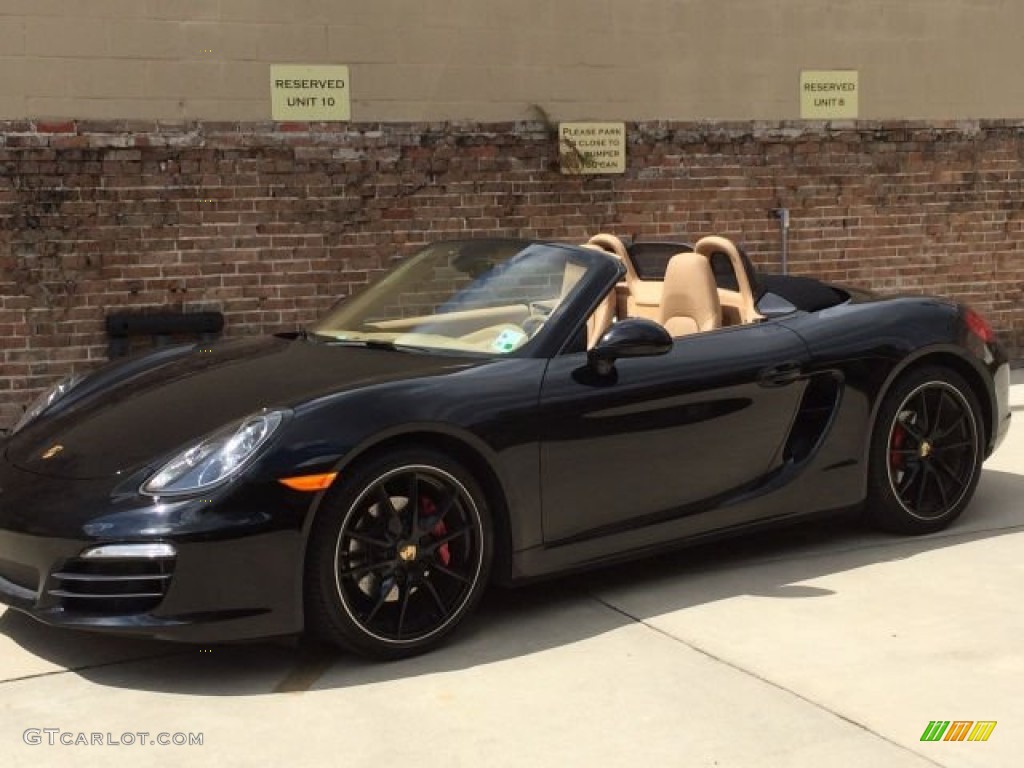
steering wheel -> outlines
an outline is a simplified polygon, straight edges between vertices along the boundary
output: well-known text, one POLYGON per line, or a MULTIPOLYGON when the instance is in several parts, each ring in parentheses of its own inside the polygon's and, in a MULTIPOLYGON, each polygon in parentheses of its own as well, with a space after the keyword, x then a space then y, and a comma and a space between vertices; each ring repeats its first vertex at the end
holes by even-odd
POLYGON ((528 338, 532 338, 540 331, 547 319, 547 315, 532 314, 521 322, 521 328, 528 338))

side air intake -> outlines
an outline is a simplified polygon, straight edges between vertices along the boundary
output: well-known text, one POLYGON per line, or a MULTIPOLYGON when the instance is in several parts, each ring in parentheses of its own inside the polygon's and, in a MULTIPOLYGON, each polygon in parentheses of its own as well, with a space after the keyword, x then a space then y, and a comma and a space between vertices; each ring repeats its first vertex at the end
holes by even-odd
POLYGON ((815 450, 824 436, 837 407, 841 389, 838 377, 832 374, 821 374, 811 378, 803 395, 795 421, 784 449, 783 458, 788 463, 799 463, 807 459, 815 450))

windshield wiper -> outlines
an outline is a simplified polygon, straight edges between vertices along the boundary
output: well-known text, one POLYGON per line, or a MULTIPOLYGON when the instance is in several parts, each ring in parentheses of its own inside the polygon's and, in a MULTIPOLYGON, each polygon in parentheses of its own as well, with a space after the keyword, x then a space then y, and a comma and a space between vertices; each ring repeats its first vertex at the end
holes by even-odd
POLYGON ((367 339, 344 338, 340 338, 319 334, 313 334, 316 338, 329 346, 355 346, 372 349, 385 349, 389 350, 404 349, 403 345, 397 345, 391 341, 367 339))

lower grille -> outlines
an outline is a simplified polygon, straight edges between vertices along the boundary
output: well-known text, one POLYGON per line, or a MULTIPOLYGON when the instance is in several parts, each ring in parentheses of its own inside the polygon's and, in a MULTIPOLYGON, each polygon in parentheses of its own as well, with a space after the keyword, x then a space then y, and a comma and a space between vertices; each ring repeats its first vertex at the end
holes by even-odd
POLYGON ((173 573, 174 557, 159 558, 128 558, 76 559, 65 562, 60 570, 51 574, 47 594, 56 599, 65 610, 82 613, 122 614, 147 612, 156 607, 166 595, 173 573))

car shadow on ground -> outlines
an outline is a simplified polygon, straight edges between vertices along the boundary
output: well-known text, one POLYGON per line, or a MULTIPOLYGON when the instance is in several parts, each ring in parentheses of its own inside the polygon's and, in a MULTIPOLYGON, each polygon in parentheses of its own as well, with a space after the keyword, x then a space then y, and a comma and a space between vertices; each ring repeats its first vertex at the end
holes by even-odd
POLYGON ((0 615, 0 632, 31 654, 98 685, 197 696, 241 696, 294 693, 367 685, 483 666, 560 648, 663 614, 734 597, 752 595, 784 599, 823 599, 835 593, 802 582, 878 563, 893 561, 1024 530, 1024 508, 1016 501, 1024 496, 1024 475, 986 470, 974 501, 964 517, 948 530, 931 536, 906 538, 866 532, 858 521, 849 517, 821 520, 677 551, 671 554, 513 590, 491 589, 480 608, 451 642, 434 652, 401 662, 373 663, 345 654, 286 641, 226 645, 192 646, 99 636, 46 627, 12 610, 0 615), (643 594, 644 615, 629 615, 615 608, 616 596, 643 594))

